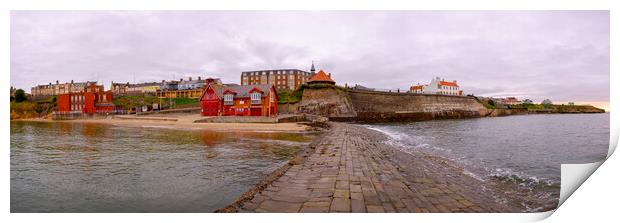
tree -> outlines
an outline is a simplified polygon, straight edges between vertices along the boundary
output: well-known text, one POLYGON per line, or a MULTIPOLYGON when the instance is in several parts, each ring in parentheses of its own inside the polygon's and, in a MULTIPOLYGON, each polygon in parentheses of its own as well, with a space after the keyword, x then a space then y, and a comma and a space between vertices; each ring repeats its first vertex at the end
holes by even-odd
POLYGON ((26 95, 25 94, 24 90, 20 89, 17 89, 15 92, 15 101, 19 103, 20 102, 26 101, 27 99, 26 95))
POLYGON ((548 99, 546 99, 541 102, 541 103, 545 108, 549 108, 552 104, 552 101, 548 99))

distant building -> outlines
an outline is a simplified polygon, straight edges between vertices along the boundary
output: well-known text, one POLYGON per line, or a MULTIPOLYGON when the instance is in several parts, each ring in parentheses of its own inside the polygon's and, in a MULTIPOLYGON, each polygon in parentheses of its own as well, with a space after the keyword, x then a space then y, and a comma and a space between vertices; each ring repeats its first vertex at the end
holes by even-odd
POLYGON ((103 85, 96 85, 94 82, 89 85, 78 92, 63 93, 58 95, 57 104, 57 112, 60 113, 86 114, 103 113, 111 113, 114 111, 115 107, 113 103, 113 95, 112 91, 104 91, 103 85))
POLYGON ((201 109, 202 116, 272 116, 277 114, 277 94, 274 86, 270 84, 246 85, 219 85, 209 81, 206 86, 200 99, 201 109))
POLYGON ((501 102, 502 104, 511 105, 521 104, 522 102, 517 99, 518 98, 512 97, 505 97, 507 98, 501 99, 501 102))
POLYGON ((125 94, 146 93, 154 93, 160 90, 161 88, 161 83, 157 82, 152 82, 133 84, 128 83, 130 82, 124 83, 119 83, 111 82, 111 85, 110 90, 115 94, 125 94))
POLYGON ((71 81, 72 82, 61 83, 57 80, 54 85, 51 82, 47 85, 38 85, 31 88, 31 96, 50 96, 63 94, 68 93, 76 93, 82 91, 86 87, 91 84, 96 84, 98 81, 77 82, 71 81))
POLYGON ((12 85, 10 88, 10 96, 13 97, 15 96, 16 87, 15 89, 12 85))
POLYGON ((530 99, 525 99, 524 98, 523 103, 531 104, 534 102, 530 99))
POLYGON ((568 102, 568 105, 573 106, 576 104, 573 102, 568 102))
POLYGON ((284 69, 268 70, 246 71, 242 72, 241 77, 241 86, 246 85, 269 84, 274 85, 277 90, 285 89, 294 90, 298 88, 303 84, 305 84, 308 80, 315 72, 314 65, 312 62, 311 72, 309 72, 297 69, 284 69))
POLYGON ((320 70, 319 72, 315 74, 309 79, 308 78, 307 84, 311 85, 316 84, 326 84, 335 85, 335 81, 331 79, 331 72, 330 74, 326 74, 323 70, 320 70))
MULTIPOLYGON (((206 84, 205 80, 201 79, 200 75, 199 77, 198 75, 198 79, 194 79, 193 81, 191 75, 188 80, 180 79, 180 81, 178 83, 178 90, 187 90, 202 89, 204 88, 206 84)), ((214 81, 219 83, 220 84, 222 83, 220 79, 213 79, 214 81)))
POLYGON ((410 87, 410 92, 415 93, 433 94, 452 95, 462 95, 463 93, 458 84, 456 80, 452 81, 445 81, 444 79, 440 79, 440 77, 435 77, 437 78, 432 79, 430 83, 426 85, 420 85, 422 84, 415 85, 410 87))
POLYGON ((178 87, 179 81, 171 80, 173 81, 168 81, 162 80, 161 86, 160 89, 162 91, 173 91, 178 90, 178 87))

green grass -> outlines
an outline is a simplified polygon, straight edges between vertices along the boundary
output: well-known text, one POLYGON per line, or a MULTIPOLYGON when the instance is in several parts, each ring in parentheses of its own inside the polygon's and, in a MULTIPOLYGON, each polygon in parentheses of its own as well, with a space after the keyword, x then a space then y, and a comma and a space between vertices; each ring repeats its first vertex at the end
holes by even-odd
MULTIPOLYGON (((169 100, 175 103, 173 104, 180 105, 195 104, 199 102, 199 99, 197 98, 174 98, 169 100)), ((168 99, 161 99, 164 100, 168 101, 168 99)))
POLYGON ((154 103, 159 103, 159 98, 155 96, 149 95, 146 95, 142 96, 122 96, 114 98, 113 102, 115 106, 121 106, 123 109, 128 110, 133 107, 146 105, 150 105, 154 103))
POLYGON ((347 90, 346 88, 334 85, 326 84, 315 84, 311 85, 303 84, 297 89, 293 91, 286 89, 280 90, 279 89, 277 93, 278 95, 278 104, 296 103, 300 101, 301 101, 304 89, 322 89, 329 88, 338 90, 346 92, 347 90))
POLYGON ((291 103, 295 103, 300 102, 303 94, 303 87, 300 87, 294 91, 286 90, 280 90, 277 92, 278 98, 278 103, 282 104, 291 103))

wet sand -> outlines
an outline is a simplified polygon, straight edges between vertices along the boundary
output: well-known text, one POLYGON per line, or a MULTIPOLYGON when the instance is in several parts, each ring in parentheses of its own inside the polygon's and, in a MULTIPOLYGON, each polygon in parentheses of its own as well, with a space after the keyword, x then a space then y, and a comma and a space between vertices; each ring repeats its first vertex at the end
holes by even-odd
POLYGON ((108 124, 133 127, 145 127, 166 128, 184 130, 198 130, 200 129, 218 131, 263 131, 286 132, 302 132, 307 130, 307 126, 297 123, 194 123, 195 120, 205 118, 197 114, 167 114, 163 115, 147 115, 143 116, 127 115, 123 115, 111 116, 107 118, 97 119, 60 120, 40 119, 23 119, 23 121, 59 122, 92 123, 108 124))

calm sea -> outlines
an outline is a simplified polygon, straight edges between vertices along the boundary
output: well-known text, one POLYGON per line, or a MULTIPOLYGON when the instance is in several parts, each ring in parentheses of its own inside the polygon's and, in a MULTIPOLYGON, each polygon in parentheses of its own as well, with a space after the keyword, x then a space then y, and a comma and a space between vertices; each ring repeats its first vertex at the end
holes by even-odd
POLYGON ((285 163, 310 142, 313 136, 305 134, 240 132, 184 131, 156 128, 141 128, 94 124, 65 123, 11 122, 10 175, 10 212, 211 212, 228 204, 254 185, 263 177, 285 163))
MULTIPOLYGON (((515 186, 531 191, 531 196, 536 196, 549 202, 557 202, 560 182, 560 164, 590 163, 604 160, 608 152, 610 132, 609 121, 609 112, 600 114, 564 114, 530 115, 469 119, 416 122, 396 124, 387 124, 367 125, 368 128, 378 130, 390 136, 390 143, 411 154, 432 154, 452 160, 455 164, 460 166, 472 176, 482 181, 496 181, 515 184, 515 186)), ((524 204, 522 204, 531 210, 537 209, 524 204)), ((530 204, 530 206, 536 206, 542 204, 530 204)))

